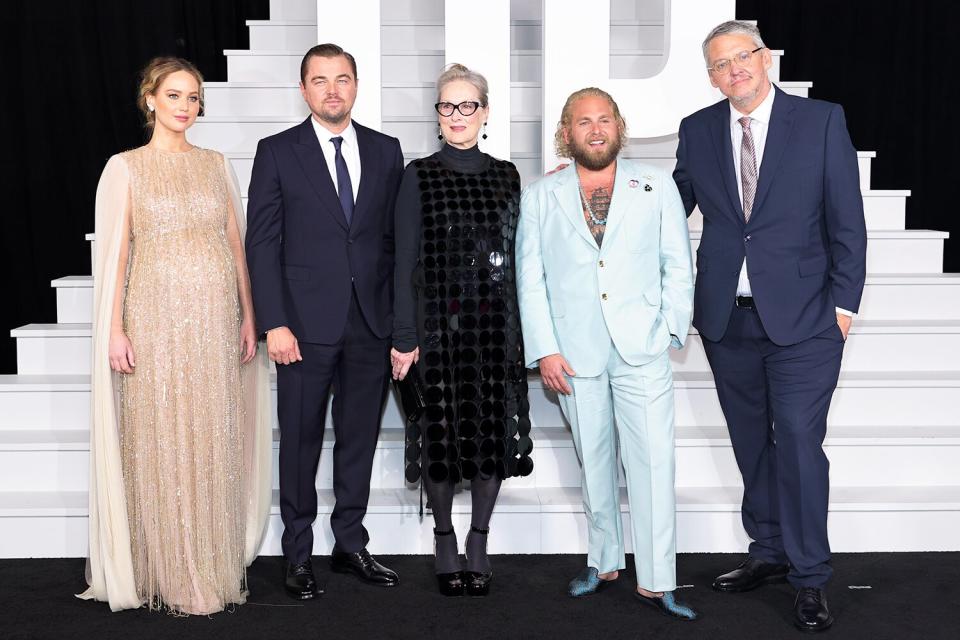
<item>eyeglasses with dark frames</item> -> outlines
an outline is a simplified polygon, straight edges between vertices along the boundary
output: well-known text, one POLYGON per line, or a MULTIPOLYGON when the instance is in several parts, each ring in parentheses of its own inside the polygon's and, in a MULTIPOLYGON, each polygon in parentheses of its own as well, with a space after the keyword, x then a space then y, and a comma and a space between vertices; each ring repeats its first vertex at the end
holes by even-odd
POLYGON ((469 116, 474 114, 477 110, 485 105, 478 101, 466 101, 456 104, 448 102, 439 102, 434 105, 436 111, 441 115, 445 117, 451 117, 455 110, 460 112, 464 116, 469 116))

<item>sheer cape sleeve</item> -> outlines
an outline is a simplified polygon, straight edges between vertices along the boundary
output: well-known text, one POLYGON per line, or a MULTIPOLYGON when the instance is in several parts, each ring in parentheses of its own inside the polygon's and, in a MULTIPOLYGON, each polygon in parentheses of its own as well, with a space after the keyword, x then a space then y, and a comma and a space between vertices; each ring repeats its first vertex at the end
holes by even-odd
MULTIPOLYGON (((255 560, 266 530, 272 496, 272 431, 269 362, 265 345, 260 344, 254 359, 241 368, 243 415, 242 452, 243 460, 243 496, 245 507, 245 558, 248 566, 255 560)), ((246 218, 241 199, 239 183, 228 159, 224 157, 224 168, 232 212, 235 217, 243 248, 246 230, 246 218)), ((248 277, 247 270, 244 264, 243 277, 248 277)))
POLYGON ((140 607, 142 603, 137 593, 133 569, 119 439, 119 401, 116 390, 116 375, 109 367, 109 342, 124 219, 130 216, 129 170, 122 155, 113 155, 106 164, 97 189, 95 209, 95 246, 93 270, 94 286, 92 329, 90 455, 89 504, 89 556, 86 569, 86 576, 89 588, 77 597, 108 602, 112 611, 140 607))

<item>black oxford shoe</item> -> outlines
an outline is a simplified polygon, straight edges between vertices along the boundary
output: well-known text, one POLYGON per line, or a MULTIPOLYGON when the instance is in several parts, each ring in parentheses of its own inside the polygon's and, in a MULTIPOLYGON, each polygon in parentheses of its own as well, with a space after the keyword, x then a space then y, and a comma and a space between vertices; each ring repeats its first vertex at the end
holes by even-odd
POLYGON ((391 587, 399 584, 399 578, 396 572, 378 563, 365 548, 358 552, 352 553, 347 553, 335 550, 330 559, 331 570, 338 573, 352 573, 365 582, 379 586, 391 587))
POLYGON ((299 600, 306 600, 315 598, 323 594, 323 590, 318 586, 314 576, 310 559, 301 563, 286 563, 285 576, 285 588, 288 594, 293 598, 299 600))
POLYGON ((835 620, 829 610, 825 590, 816 588, 806 587, 800 589, 797 593, 794 608, 794 626, 802 631, 813 632, 820 632, 829 629, 835 620))
POLYGON ((751 590, 766 584, 781 583, 785 581, 789 571, 789 565, 763 562, 749 556, 744 562, 731 572, 718 576, 712 584, 712 589, 723 592, 742 592, 751 590))

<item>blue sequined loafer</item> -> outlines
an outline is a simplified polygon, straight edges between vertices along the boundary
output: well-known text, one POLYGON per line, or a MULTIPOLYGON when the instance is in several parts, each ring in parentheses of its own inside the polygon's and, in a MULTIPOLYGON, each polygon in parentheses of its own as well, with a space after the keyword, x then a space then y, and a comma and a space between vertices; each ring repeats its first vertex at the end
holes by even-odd
POLYGON ((616 580, 604 580, 600 579, 598 569, 591 567, 585 567, 568 585, 568 595, 572 597, 580 597, 592 595, 598 592, 616 580))
POLYGON ((673 592, 664 592, 662 597, 647 597, 634 590, 634 596, 642 602, 658 610, 664 615, 682 620, 689 621, 697 620, 699 616, 691 607, 676 600, 673 592))

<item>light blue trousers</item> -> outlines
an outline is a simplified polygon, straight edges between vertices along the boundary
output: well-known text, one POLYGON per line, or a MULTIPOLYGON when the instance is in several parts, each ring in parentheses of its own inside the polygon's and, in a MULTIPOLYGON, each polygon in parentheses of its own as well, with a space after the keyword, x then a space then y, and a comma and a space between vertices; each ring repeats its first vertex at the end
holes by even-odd
POLYGON ((668 351, 646 365, 632 366, 623 360, 611 342, 609 359, 605 372, 597 377, 576 377, 568 379, 574 392, 568 396, 560 395, 562 410, 571 427, 576 450, 581 463, 583 498, 588 530, 588 565, 604 573, 626 568, 620 508, 617 455, 618 435, 620 454, 625 472, 638 586, 651 591, 673 591, 676 587, 674 413, 673 376, 668 351))

